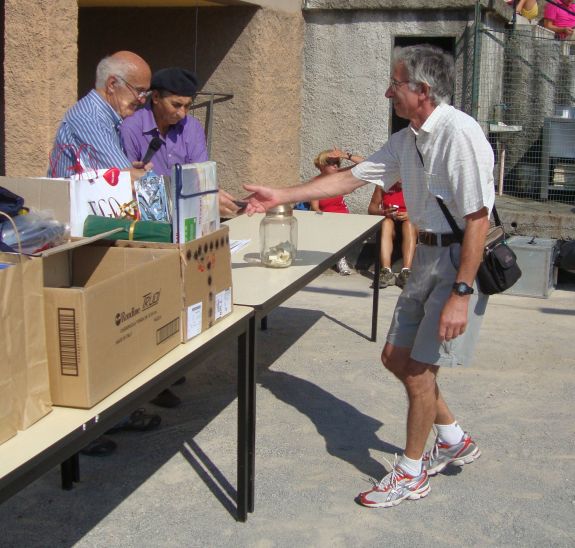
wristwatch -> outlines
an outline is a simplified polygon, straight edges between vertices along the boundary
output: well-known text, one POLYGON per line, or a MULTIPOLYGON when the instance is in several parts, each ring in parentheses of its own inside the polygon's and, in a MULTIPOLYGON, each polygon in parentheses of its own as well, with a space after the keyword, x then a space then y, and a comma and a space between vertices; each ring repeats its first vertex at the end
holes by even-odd
POLYGON ((470 286, 464 282, 455 282, 452 287, 454 293, 458 296, 463 296, 470 295, 474 293, 474 289, 470 286))

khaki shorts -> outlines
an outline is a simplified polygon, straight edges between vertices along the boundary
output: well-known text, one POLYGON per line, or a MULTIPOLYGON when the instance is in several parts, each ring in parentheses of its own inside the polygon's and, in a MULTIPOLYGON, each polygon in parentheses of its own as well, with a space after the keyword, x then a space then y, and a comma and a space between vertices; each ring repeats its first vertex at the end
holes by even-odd
POLYGON ((440 247, 417 244, 411 274, 403 291, 397 302, 392 321, 387 338, 388 342, 398 347, 411 348, 411 358, 423 363, 439 366, 447 366, 468 365, 471 360, 488 300, 488 296, 479 292, 474 282, 474 294, 470 297, 468 311, 468 322, 465 333, 453 340, 441 342, 438 337, 439 318, 444 305, 452 291, 452 286, 455 280, 459 263, 461 244, 453 244, 448 247, 440 247))

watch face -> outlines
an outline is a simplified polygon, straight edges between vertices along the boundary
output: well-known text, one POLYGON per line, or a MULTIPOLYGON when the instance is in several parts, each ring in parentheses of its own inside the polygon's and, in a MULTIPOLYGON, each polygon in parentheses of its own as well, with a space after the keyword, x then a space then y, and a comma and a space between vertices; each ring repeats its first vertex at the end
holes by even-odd
POLYGON ((453 286, 454 292, 458 295, 468 295, 473 293, 473 288, 467 285, 466 283, 462 282, 457 283, 456 281, 453 286))

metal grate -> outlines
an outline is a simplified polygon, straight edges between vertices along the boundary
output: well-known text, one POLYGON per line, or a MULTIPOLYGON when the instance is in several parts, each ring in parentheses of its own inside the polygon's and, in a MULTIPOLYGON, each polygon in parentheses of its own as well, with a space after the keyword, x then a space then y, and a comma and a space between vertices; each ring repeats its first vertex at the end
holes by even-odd
POLYGON ((473 74, 471 107, 467 112, 477 116, 496 151, 496 179, 500 193, 537 200, 551 200, 569 203, 575 202, 575 43, 556 40, 553 34, 542 27, 526 25, 500 32, 481 28, 481 43, 473 49, 475 66, 480 68, 473 74))

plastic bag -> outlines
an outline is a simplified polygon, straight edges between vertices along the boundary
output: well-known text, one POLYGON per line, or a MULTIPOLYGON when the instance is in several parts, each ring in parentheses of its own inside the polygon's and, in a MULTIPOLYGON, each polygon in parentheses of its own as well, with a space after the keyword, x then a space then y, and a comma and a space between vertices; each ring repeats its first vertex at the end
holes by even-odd
MULTIPOLYGON (((18 215, 13 218, 17 228, 22 248, 23 253, 28 254, 36 253, 63 243, 69 239, 69 227, 52 218, 49 212, 43 211, 39 212, 32 212, 22 215, 18 215)), ((1 228, 0 241, 16 250, 18 246, 18 238, 14 231, 13 226, 9 223, 4 223, 1 228)))

